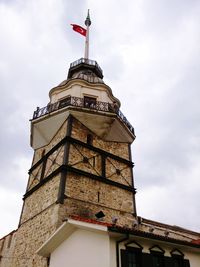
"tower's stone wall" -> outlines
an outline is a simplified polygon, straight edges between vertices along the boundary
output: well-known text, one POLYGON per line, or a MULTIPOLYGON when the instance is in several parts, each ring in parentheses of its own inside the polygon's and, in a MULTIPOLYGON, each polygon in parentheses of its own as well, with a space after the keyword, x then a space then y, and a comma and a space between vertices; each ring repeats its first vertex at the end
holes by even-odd
POLYGON ((55 231, 68 216, 77 215, 95 219, 95 214, 100 211, 104 212, 106 222, 112 222, 112 217, 117 217, 119 225, 131 225, 133 217, 133 213, 135 213, 133 202, 133 192, 124 189, 123 186, 132 186, 132 174, 130 165, 125 163, 129 161, 129 147, 128 143, 107 142, 98 137, 77 120, 72 118, 71 133, 68 131, 72 138, 72 142, 64 142, 52 153, 48 156, 44 156, 61 141, 66 135, 69 120, 66 120, 57 132, 48 145, 35 150, 34 157, 24 201, 19 227, 12 237, 9 248, 6 246, 7 238, 2 244, 2 257, 0 267, 23 267, 28 266, 47 267, 47 259, 38 256, 36 252, 39 248, 55 231), (64 188, 63 204, 60 204, 58 198, 61 189, 61 170, 55 174, 53 173, 63 165, 66 152, 68 150, 67 163, 68 167, 76 169, 66 172, 66 182, 64 188), (92 135, 92 143, 88 147, 87 141, 88 135, 92 135), (100 181, 103 174, 103 167, 105 173, 104 182, 100 181), (73 142, 73 139, 83 142, 85 146, 80 143, 73 142), (104 155, 105 165, 103 162, 102 150, 105 151, 104 155), (117 183, 122 185, 122 187, 112 184, 112 182, 117 183), (83 175, 77 173, 77 171, 88 173, 83 175), (111 180, 110 184, 105 182, 105 179, 111 180), (113 159, 111 154, 118 157, 113 159), (10 255, 8 260, 5 255, 10 255), (98 148, 93 150, 91 146, 98 148), (91 175, 98 178, 95 180, 91 175), (123 158, 125 162, 119 160, 123 158))
POLYGON ((124 158, 128 160, 129 160, 129 151, 128 144, 126 143, 115 142, 105 141, 97 136, 89 130, 82 124, 77 120, 74 119, 73 123, 71 136, 76 139, 86 143, 88 134, 92 134, 93 136, 93 146, 101 149, 113 154, 124 158))
MULTIPOLYGON (((28 183, 27 187, 27 191, 28 191, 37 185, 43 177, 46 177, 52 173, 55 169, 62 165, 63 161, 63 155, 64 151, 63 146, 62 146, 52 153, 48 158, 46 164, 45 162, 45 167, 43 176, 42 178, 41 175, 43 168, 44 162, 43 162, 36 167, 30 174, 28 183)), ((32 166, 33 166, 48 152, 66 136, 67 126, 67 120, 66 120, 54 136, 49 144, 43 147, 39 148, 34 151, 34 156, 32 166)))
POLYGON ((112 217, 117 217, 119 225, 131 225, 133 218, 133 197, 132 192, 126 191, 123 189, 107 184, 101 183, 103 182, 93 180, 89 178, 69 173, 67 176, 67 181, 65 191, 66 199, 62 208, 65 210, 65 216, 72 215, 78 215, 82 217, 86 217, 90 218, 95 219, 95 214, 102 210, 105 215, 104 221, 112 223, 112 217))
MULTIPOLYGON (((62 208, 64 215, 76 215, 88 217, 95 219, 95 214, 101 210, 105 215, 104 220, 107 222, 112 222, 112 217, 118 217, 118 223, 122 225, 132 224, 133 216, 136 212, 134 209, 133 200, 133 192, 124 189, 113 184, 108 184, 104 181, 92 179, 92 177, 85 176, 80 174, 76 174, 72 172, 67 172, 65 192, 66 199, 62 208)), ((69 160, 68 164, 74 168, 88 173, 97 176, 101 177, 102 173, 102 156, 100 152, 90 149, 90 147, 86 147, 76 143, 74 144, 70 144, 69 153, 69 160)), ((121 158, 129 160, 129 148, 127 143, 110 142, 104 141, 93 133, 77 120, 73 118, 72 131, 71 136, 75 139, 87 143, 87 138, 88 134, 92 135, 92 144, 93 146, 108 152, 121 158)), ((105 159, 105 179, 127 186, 132 186, 133 182, 131 167, 125 163, 108 156, 105 159)))
POLYGON ((20 224, 22 224, 28 220, 32 219, 35 216, 39 214, 50 207, 56 202, 57 198, 59 185, 60 179, 60 174, 59 174, 46 183, 29 196, 25 199, 24 204, 21 220, 20 224))
POLYGON ((37 256, 36 252, 39 248, 50 236, 57 229, 58 225, 58 218, 57 214, 58 214, 59 204, 53 204, 48 207, 25 222, 19 227, 16 233, 12 264, 9 266, 22 267, 36 266, 39 267, 47 267, 47 259, 37 256))

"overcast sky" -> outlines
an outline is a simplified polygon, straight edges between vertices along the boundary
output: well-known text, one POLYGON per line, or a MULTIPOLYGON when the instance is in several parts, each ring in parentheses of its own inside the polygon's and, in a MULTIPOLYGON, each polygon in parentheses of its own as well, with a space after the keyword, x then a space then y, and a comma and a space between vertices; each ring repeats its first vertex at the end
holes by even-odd
POLYGON ((85 0, 0 0, 0 89, 1 93, 0 132, 0 212, 1 216, 0 231, 0 237, 17 228, 22 205, 22 197, 25 192, 28 176, 27 172, 31 165, 33 151, 29 146, 30 130, 29 120, 37 106, 46 106, 49 100, 48 93, 51 88, 57 85, 66 78, 70 63, 84 55, 84 37, 71 30, 70 22, 84 26, 84 22, 88 7, 90 9, 92 24, 90 28, 90 58, 96 60, 104 71, 104 82, 111 87, 114 95, 120 99, 122 111, 134 127, 137 137, 132 146, 133 160, 135 164, 134 171, 138 215, 146 218, 184 227, 199 232, 200 210, 200 104, 200 44, 200 0, 103 0, 99 1, 85 0))

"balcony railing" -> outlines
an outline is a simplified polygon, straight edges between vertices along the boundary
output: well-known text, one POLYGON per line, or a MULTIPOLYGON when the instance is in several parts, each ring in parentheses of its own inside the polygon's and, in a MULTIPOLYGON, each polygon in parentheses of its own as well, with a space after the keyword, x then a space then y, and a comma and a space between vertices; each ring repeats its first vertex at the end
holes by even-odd
POLYGON ((72 78, 73 74, 79 70, 89 70, 96 74, 99 78, 103 79, 103 72, 102 70, 96 61, 89 59, 83 58, 81 58, 71 63, 70 66, 68 74, 68 79, 72 78))
POLYGON ((120 110, 113 104, 106 102, 97 101, 91 100, 91 101, 87 99, 76 97, 68 97, 66 98, 53 104, 49 104, 45 107, 41 108, 37 107, 33 114, 33 118, 32 119, 34 120, 50 113, 58 110, 68 106, 72 106, 82 108, 94 110, 99 111, 114 113, 122 120, 131 132, 135 135, 133 126, 130 123, 120 110))
POLYGON ((94 60, 84 58, 80 58, 80 59, 75 61, 70 64, 70 68, 74 67, 83 63, 84 64, 85 64, 97 67, 100 71, 102 73, 103 71, 102 70, 96 61, 94 60))

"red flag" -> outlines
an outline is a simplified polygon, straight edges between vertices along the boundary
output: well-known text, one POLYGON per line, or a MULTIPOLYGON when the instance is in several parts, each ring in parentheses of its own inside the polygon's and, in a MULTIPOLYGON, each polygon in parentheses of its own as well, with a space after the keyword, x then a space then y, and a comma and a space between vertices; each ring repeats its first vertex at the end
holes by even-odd
POLYGON ((79 33, 84 36, 86 36, 86 34, 87 30, 80 26, 75 24, 70 24, 73 26, 73 30, 79 33))

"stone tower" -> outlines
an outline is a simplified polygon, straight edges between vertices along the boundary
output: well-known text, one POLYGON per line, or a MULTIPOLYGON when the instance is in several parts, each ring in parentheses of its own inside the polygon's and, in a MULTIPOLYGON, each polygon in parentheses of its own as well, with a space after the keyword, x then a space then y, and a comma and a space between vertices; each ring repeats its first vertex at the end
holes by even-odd
POLYGON ((70 65, 67 79, 49 92, 50 100, 49 104, 43 108, 37 108, 31 121, 31 145, 34 150, 32 166, 29 172, 29 177, 18 229, 15 235, 14 245, 13 263, 9 266, 47 266, 47 259, 37 256, 36 251, 61 224, 68 217, 76 216, 104 221, 110 223, 116 222, 122 226, 131 226, 136 216, 135 199, 135 192, 133 180, 131 153, 130 146, 135 138, 134 129, 120 110, 120 101, 112 95, 112 90, 103 81, 103 73, 96 61, 81 58, 70 65))

